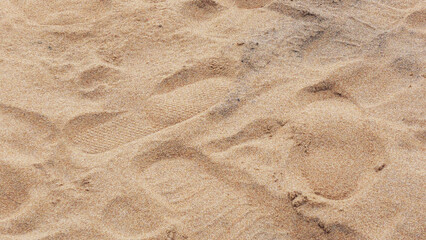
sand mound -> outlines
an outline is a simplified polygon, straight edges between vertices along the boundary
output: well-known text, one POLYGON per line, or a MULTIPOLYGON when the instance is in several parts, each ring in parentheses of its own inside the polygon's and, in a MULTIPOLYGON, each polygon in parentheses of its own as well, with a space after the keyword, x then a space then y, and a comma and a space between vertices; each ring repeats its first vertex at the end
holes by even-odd
POLYGON ((90 0, 3 0, 0 6, 0 240, 106 239, 185 240, 277 239, 290 240, 372 239, 387 240, 424 238, 426 214, 424 187, 425 177, 425 48, 425 4, 419 0, 393 1, 347 0, 182 0, 90 0))

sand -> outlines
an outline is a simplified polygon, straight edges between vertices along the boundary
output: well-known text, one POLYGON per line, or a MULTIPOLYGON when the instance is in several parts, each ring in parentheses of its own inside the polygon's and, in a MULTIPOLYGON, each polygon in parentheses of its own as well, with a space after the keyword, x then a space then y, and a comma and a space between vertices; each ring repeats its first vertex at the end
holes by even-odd
POLYGON ((327 239, 386 240, 426 238, 426 147, 426 87, 426 3, 419 0, 61 0, 1 0, 0 6, 0 240, 50 240, 195 239, 323 240, 327 239))

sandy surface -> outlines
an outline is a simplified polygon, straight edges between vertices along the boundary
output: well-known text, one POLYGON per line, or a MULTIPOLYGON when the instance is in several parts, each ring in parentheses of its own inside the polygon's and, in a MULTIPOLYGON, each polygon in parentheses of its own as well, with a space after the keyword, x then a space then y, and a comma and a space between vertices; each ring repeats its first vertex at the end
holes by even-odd
POLYGON ((425 95, 426 35, 426 3, 419 0, 91 0, 0 0, 0 240, 109 239, 218 239, 257 239, 261 240, 284 239, 359 239, 361 240, 426 239, 425 95))

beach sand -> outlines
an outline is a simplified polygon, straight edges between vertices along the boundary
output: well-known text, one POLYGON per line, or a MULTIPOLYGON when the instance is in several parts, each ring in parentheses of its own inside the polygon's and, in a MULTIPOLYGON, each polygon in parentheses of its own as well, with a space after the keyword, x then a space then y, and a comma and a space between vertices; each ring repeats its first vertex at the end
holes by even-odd
POLYGON ((426 3, 419 0, 91 0, 1 0, 0 6, 0 240, 166 239, 173 240, 234 239, 367 240, 426 239, 426 167, 425 163, 426 111, 426 3))

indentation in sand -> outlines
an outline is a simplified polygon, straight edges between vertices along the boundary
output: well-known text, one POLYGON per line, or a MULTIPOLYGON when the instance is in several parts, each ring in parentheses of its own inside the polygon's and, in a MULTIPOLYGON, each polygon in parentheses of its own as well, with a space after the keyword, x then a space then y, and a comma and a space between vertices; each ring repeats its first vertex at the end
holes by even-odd
POLYGON ((426 9, 422 9, 422 10, 415 11, 411 13, 407 16, 405 20, 410 27, 419 28, 423 28, 423 30, 426 26, 426 9))
POLYGON ((278 12, 278 13, 286 15, 295 19, 300 20, 311 22, 317 22, 323 20, 323 18, 312 12, 306 9, 300 8, 286 4, 282 2, 274 2, 268 6, 268 9, 278 12))
POLYGON ((336 88, 347 97, 350 98, 362 107, 369 107, 381 103, 386 99, 402 91, 410 86, 410 82, 412 83, 416 82, 415 77, 420 71, 420 67, 414 56, 410 57, 406 56, 398 56, 390 62, 378 63, 373 64, 364 62, 358 62, 352 63, 347 66, 338 69, 327 77, 327 81, 334 83, 336 88))
POLYGON ((134 235, 152 232, 158 228, 163 222, 161 211, 163 209, 145 194, 139 194, 134 196, 117 196, 108 203, 103 212, 103 221, 109 229, 111 227, 116 231, 125 235, 134 235))
POLYGON ((108 236, 99 232, 93 228, 82 227, 81 229, 67 229, 66 231, 62 231, 57 233, 51 234, 49 236, 41 238, 40 240, 83 240, 89 239, 104 240, 112 240, 116 239, 108 236))
POLYGON ((162 93, 156 94, 149 98, 143 103, 143 107, 138 111, 127 112, 115 117, 114 114, 102 113, 78 117, 68 123, 66 127, 69 140, 75 145, 87 153, 98 153, 107 151, 124 144, 156 132, 164 128, 177 124, 205 111, 217 103, 224 99, 233 87, 232 81, 223 75, 230 74, 232 66, 225 65, 220 61, 213 60, 212 62, 188 70, 184 70, 160 82, 155 93, 162 93))
POLYGON ((190 0, 185 2, 184 2, 181 10, 183 15, 186 16, 190 16, 195 19, 200 20, 201 20, 213 17, 224 9, 225 8, 216 2, 217 1, 211 0, 190 0))
POLYGON ((425 227, 423 199, 425 125, 425 4, 419 0, 142 0, 0 0, 0 240, 113 239, 151 240, 230 239, 294 239, 313 240, 422 239, 425 227))
POLYGON ((362 113, 352 104, 333 100, 316 102, 306 107, 295 120, 294 135, 294 139, 295 143, 291 151, 289 158, 289 164, 300 172, 303 177, 308 181, 309 185, 316 194, 332 199, 345 199, 355 193, 360 187, 358 184, 366 174, 374 173, 374 167, 379 163, 385 162, 387 158, 384 141, 377 133, 373 124, 364 118, 362 113))
POLYGON ((236 69, 235 64, 232 60, 224 58, 210 58, 212 59, 207 59, 189 67, 184 67, 171 75, 161 80, 157 85, 155 91, 158 94, 167 93, 177 88, 210 78, 221 77, 233 77, 236 73, 236 69))
POLYGON ((49 25, 67 25, 92 21, 104 15, 111 10, 112 4, 112 0, 96 0, 90 1, 68 0, 59 1, 57 0, 50 0, 41 2, 37 0, 10 0, 16 7, 20 8, 29 19, 40 24, 49 25))
POLYGON ((156 194, 160 200, 174 210, 175 218, 180 219, 185 223, 183 227, 178 229, 182 232, 190 239, 257 239, 261 235, 260 239, 287 239, 283 233, 279 231, 274 231, 271 225, 272 220, 260 209, 250 205, 246 197, 241 193, 228 186, 198 167, 196 162, 191 161, 191 159, 173 158, 166 161, 160 161, 145 170, 143 174, 148 189, 156 194))
POLYGON ((237 7, 245 9, 248 9, 259 8, 263 7, 272 1, 273 0, 234 0, 237 7))
POLYGON ((6 144, 13 147, 20 152, 32 155, 39 153, 44 149, 47 149, 49 144, 53 143, 58 139, 59 131, 55 125, 45 116, 36 112, 29 111, 21 108, 7 105, 0 103, 0 124, 2 127, 2 131, 0 131, 0 141, 2 144, 6 144))
POLYGON ((223 151, 233 146, 238 145, 251 140, 257 139, 263 136, 267 136, 271 137, 278 129, 284 125, 284 123, 278 120, 274 119, 258 119, 248 124, 241 130, 237 133, 229 137, 211 141, 208 145, 219 151, 223 151))
POLYGON ((14 168, 6 164, 0 162, 0 218, 4 217, 16 211, 25 201, 29 199, 30 181, 21 173, 19 169, 14 168))

